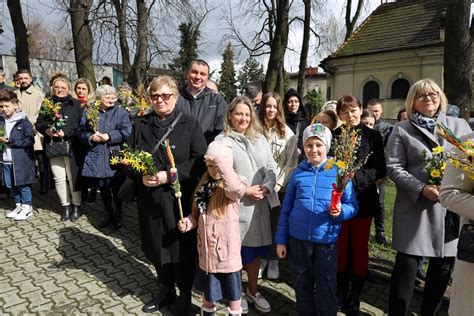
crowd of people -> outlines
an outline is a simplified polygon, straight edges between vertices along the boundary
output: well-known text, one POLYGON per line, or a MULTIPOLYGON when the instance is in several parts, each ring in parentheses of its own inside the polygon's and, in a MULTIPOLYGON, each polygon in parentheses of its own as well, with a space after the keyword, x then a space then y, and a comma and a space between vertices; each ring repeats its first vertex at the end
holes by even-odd
MULTIPOLYGON (((53 183, 61 205, 60 220, 74 222, 82 216, 81 202, 92 199, 99 192, 104 207, 103 218, 97 227, 119 229, 123 226, 121 190, 131 185, 135 198, 143 253, 156 269, 159 291, 141 309, 148 314, 177 301, 177 315, 191 314, 191 292, 193 288, 202 293, 201 315, 216 315, 216 301, 227 299, 229 316, 248 313, 250 303, 260 312, 271 313, 272 307, 259 290, 258 281, 265 272, 268 279, 279 279, 279 260, 288 257, 298 315, 336 315, 339 310, 349 315, 357 315, 368 271, 370 230, 374 218, 376 242, 388 245, 384 227, 384 184, 389 177, 397 187, 393 216, 392 246, 397 252, 390 285, 389 315, 404 315, 408 313, 420 264, 425 258, 429 261, 421 309, 421 315, 434 315, 438 311, 454 265, 459 226, 455 225, 457 213, 468 219, 474 217, 472 209, 472 182, 457 169, 449 167, 442 187, 428 183, 422 155, 438 145, 449 151, 453 146, 439 138, 435 130, 436 123, 442 123, 460 137, 472 132, 466 121, 446 115, 447 100, 439 86, 431 79, 423 79, 413 84, 408 93, 404 109, 398 113, 398 123, 393 125, 382 119, 383 105, 379 100, 370 100, 365 108, 354 95, 345 95, 336 101, 327 102, 321 112, 313 117, 307 115, 301 96, 292 88, 282 97, 273 91, 263 95, 257 83, 248 84, 245 96, 237 97, 228 105, 209 79, 209 65, 203 60, 195 60, 190 64, 186 86, 180 91, 175 80, 167 75, 154 78, 146 89, 151 109, 140 115, 128 112, 111 83, 104 81, 95 89, 87 79, 79 78, 74 84, 63 74, 53 75, 47 99, 53 106, 59 104, 57 120, 52 121, 46 110, 45 95, 33 85, 29 70, 19 70, 15 75, 16 88, 0 86, 0 155, 3 189, 8 188, 16 206, 5 215, 13 220, 28 220, 33 214, 31 185, 39 178, 40 194, 48 193, 53 183), (339 204, 332 205, 331 197, 338 170, 327 162, 333 154, 333 140, 340 136, 344 127, 358 132, 361 141, 355 156, 365 162, 345 187, 339 204), (151 153, 157 172, 151 175, 136 175, 111 165, 109 160, 125 146, 151 153), (182 218, 173 185, 174 167, 177 171, 181 188, 182 218), (248 274, 247 289, 242 288, 242 269, 248 274), (166 141, 174 155, 172 162, 163 146, 166 141)), ((472 288, 473 264, 457 262, 450 311, 457 315, 471 314, 474 309, 472 300, 463 288, 472 288)))

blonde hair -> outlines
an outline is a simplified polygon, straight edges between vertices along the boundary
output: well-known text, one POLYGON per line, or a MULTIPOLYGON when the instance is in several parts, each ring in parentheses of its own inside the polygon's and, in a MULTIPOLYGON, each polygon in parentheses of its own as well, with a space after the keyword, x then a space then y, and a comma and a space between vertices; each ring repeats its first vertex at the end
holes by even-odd
POLYGON ((165 85, 169 87, 174 97, 175 96, 177 100, 180 96, 178 87, 176 81, 171 77, 166 75, 162 75, 154 78, 153 79, 150 83, 147 91, 149 95, 151 93, 150 92, 158 90, 160 88, 165 85))
POLYGON ((247 129, 245 130, 244 135, 250 139, 253 143, 257 138, 258 134, 262 134, 262 128, 258 119, 253 109, 252 103, 248 97, 240 96, 233 99, 229 105, 224 122, 224 135, 228 136, 233 129, 231 125, 231 114, 238 104, 244 104, 249 108, 251 119, 250 123, 247 129))
POLYGON ((448 101, 444 93, 435 81, 429 78, 425 78, 418 81, 413 84, 408 92, 405 104, 406 111, 409 118, 413 112, 413 106, 416 95, 422 93, 433 92, 438 92, 439 94, 441 111, 445 112, 447 108, 448 101))
POLYGON ((53 96, 55 95, 54 90, 53 88, 56 82, 59 81, 63 82, 68 86, 69 92, 70 94, 72 90, 72 87, 71 82, 67 77, 67 76, 62 73, 57 73, 53 74, 50 80, 50 91, 53 96))
POLYGON ((88 90, 87 101, 89 102, 95 99, 95 95, 94 90, 91 83, 88 79, 84 78, 78 78, 75 83, 72 92, 71 90, 71 95, 76 99, 78 99, 78 97, 76 93, 76 89, 79 84, 85 84, 88 90))
MULTIPOLYGON (((219 181, 217 185, 216 189, 210 198, 207 209, 208 211, 210 210, 213 216, 217 218, 224 218, 226 210, 229 203, 229 198, 225 194, 224 185, 223 180, 217 180, 219 181)), ((200 180, 194 192, 193 196, 196 194, 196 193, 210 177, 210 176, 207 170, 200 180)), ((199 218, 199 211, 195 200, 193 197, 192 205, 192 214, 195 218, 199 218)))

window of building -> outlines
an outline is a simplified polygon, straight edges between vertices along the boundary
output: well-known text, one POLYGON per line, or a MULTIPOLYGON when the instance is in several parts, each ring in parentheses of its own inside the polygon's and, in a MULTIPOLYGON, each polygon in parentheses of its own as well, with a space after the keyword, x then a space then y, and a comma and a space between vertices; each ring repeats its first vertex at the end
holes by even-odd
POLYGON ((406 99, 410 86, 410 84, 407 79, 401 78, 400 78, 395 80, 392 84, 391 91, 391 99, 406 99))
POLYGON ((379 85, 376 81, 372 80, 367 82, 366 82, 363 87, 363 104, 364 108, 367 105, 368 101, 374 98, 379 99, 380 97, 380 87, 379 85))
POLYGON ((326 90, 326 100, 331 100, 331 88, 329 85, 326 90))

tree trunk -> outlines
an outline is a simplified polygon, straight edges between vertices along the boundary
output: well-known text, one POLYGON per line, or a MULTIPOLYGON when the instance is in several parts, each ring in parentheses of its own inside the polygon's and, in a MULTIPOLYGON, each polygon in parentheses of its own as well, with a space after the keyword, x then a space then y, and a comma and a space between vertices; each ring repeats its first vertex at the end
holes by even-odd
POLYGON ((146 7, 145 0, 136 0, 137 8, 137 14, 138 18, 137 29, 137 49, 136 53, 132 67, 131 77, 129 79, 129 83, 133 86, 137 86, 145 82, 145 77, 148 66, 147 57, 147 50, 148 46, 147 39, 147 27, 149 15, 148 11, 146 7))
POLYGON ((305 8, 304 26, 303 33, 303 40, 300 58, 298 78, 297 89, 298 94, 303 97, 305 94, 305 84, 307 61, 309 47, 310 33, 311 11, 311 4, 312 0, 303 0, 305 8))
POLYGON ((30 70, 29 53, 27 28, 24 22, 22 13, 21 4, 19 0, 7 0, 7 4, 10 14, 14 32, 15 38, 15 49, 16 61, 18 69, 25 69, 30 70))
POLYGON ((128 78, 131 70, 130 55, 130 51, 127 39, 127 14, 128 0, 113 0, 113 4, 115 8, 118 22, 118 26, 119 40, 122 62, 123 81, 128 83, 128 78))
POLYGON ((271 50, 265 80, 262 87, 263 93, 274 91, 281 93, 283 92, 283 80, 280 79, 280 86, 277 86, 277 80, 279 72, 284 62, 284 57, 286 50, 288 39, 288 33, 289 27, 288 22, 289 4, 289 0, 278 0, 277 3, 276 14, 275 29, 273 41, 271 43, 271 50))
POLYGON ((70 0, 70 4, 69 13, 71 17, 71 23, 74 47, 75 59, 78 77, 88 78, 94 87, 96 84, 94 68, 92 56, 93 54, 93 39, 88 17, 91 6, 92 6, 93 0, 70 0))
POLYGON ((347 0, 345 20, 346 30, 345 40, 347 40, 350 36, 354 30, 357 21, 360 15, 362 7, 364 0, 358 0, 356 11, 353 17, 351 19, 352 4, 352 0, 347 0))
POLYGON ((470 0, 451 0, 447 4, 445 27, 444 64, 444 90, 450 104, 458 105, 461 111, 461 117, 468 119, 470 115, 471 85, 471 71, 472 67, 471 58, 471 39, 469 26, 470 16, 470 0))

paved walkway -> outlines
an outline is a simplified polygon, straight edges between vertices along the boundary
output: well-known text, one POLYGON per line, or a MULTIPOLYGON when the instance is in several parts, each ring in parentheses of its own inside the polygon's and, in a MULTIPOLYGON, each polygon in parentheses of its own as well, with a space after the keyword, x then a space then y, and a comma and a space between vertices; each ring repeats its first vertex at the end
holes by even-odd
MULTIPOLYGON (((100 230, 96 228, 101 217, 102 205, 99 199, 95 204, 83 204, 85 214, 75 223, 59 221, 59 205, 55 190, 44 196, 38 195, 35 188, 34 206, 37 211, 28 221, 16 222, 6 218, 5 214, 13 208, 13 202, 9 200, 0 200, 0 314, 20 315, 32 313, 40 315, 108 315, 142 314, 141 307, 158 289, 153 267, 145 261, 141 250, 134 204, 125 204, 124 228, 118 231, 108 229, 100 230)), ((260 281, 260 290, 270 302, 273 308, 271 315, 295 315, 295 295, 289 283, 287 263, 283 262, 280 282, 260 281)), ((386 280, 380 279, 379 284, 367 283, 363 297, 363 310, 369 315, 382 315, 387 309, 388 286, 386 280)), ((162 315, 173 315, 174 305, 167 310, 162 310, 162 315)), ((199 307, 199 296, 194 293, 193 303, 199 307)), ((420 301, 417 294, 414 302, 415 310, 420 301)), ((251 308, 249 315, 259 315, 251 308)), ((222 304, 219 314, 225 314, 222 304)))

